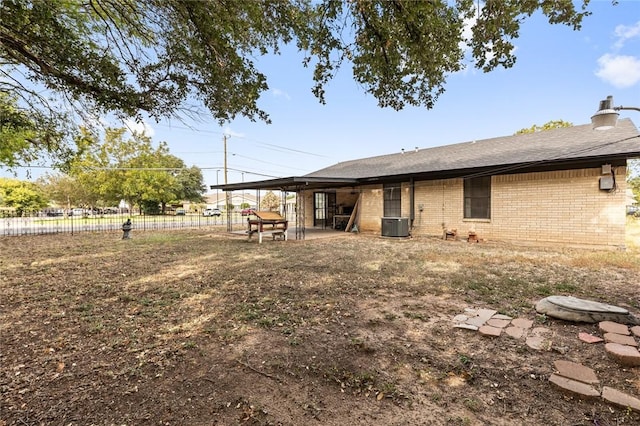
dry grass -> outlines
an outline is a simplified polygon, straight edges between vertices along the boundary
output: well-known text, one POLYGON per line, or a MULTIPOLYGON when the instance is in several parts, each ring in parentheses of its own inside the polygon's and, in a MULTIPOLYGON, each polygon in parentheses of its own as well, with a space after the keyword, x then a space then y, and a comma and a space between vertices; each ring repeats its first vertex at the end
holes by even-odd
POLYGON ((636 252, 640 251, 640 217, 632 217, 628 216, 627 219, 626 229, 627 239, 626 243, 628 248, 632 251, 636 252))
POLYGON ((621 370, 596 347, 583 348, 574 336, 580 331, 596 332, 595 326, 566 324, 537 316, 532 307, 538 299, 553 294, 573 295, 628 307, 636 312, 640 307, 640 251, 610 252, 524 248, 498 244, 470 244, 433 239, 391 240, 363 235, 309 241, 267 242, 261 245, 219 233, 177 232, 166 234, 136 234, 133 240, 123 241, 112 235, 49 236, 1 239, 0 282, 0 425, 49 424, 336 424, 564 424, 629 424, 640 421, 639 415, 598 402, 569 401, 550 388, 546 378, 553 370, 553 360, 563 358, 591 364, 601 374, 604 384, 640 396, 640 376, 637 369, 621 370), (492 308, 509 315, 537 319, 553 329, 555 344, 571 348, 567 356, 551 350, 538 352, 507 338, 488 340, 473 333, 452 329, 450 319, 468 306, 492 308))

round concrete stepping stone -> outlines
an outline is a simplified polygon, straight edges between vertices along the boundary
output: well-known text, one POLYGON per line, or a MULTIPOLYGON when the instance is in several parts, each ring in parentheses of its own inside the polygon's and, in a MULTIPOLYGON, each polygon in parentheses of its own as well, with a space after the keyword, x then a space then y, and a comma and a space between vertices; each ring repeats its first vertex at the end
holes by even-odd
POLYGON ((640 366, 640 352, 636 348, 631 346, 623 345, 616 343, 605 343, 605 349, 608 355, 619 363, 623 365, 630 366, 640 366))
POLYGON ((499 328, 504 328, 508 326, 510 322, 510 320, 502 319, 496 319, 495 317, 490 319, 486 322, 486 325, 499 328))
POLYGON ((545 314, 552 317, 569 321, 593 323, 604 321, 611 321, 626 324, 640 324, 640 321, 627 310, 619 307, 598 302, 581 299, 570 296, 550 296, 541 300, 537 303, 535 308, 538 313, 545 314))

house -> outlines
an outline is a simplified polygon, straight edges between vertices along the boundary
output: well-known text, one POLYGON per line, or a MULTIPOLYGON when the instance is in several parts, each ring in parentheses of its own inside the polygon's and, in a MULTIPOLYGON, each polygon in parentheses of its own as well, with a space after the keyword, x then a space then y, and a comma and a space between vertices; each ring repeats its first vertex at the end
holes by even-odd
MULTIPOLYGON (((238 211, 242 210, 244 205, 247 205, 251 208, 257 208, 257 200, 256 195, 244 191, 241 193, 230 193, 228 203, 233 206, 233 211, 238 211)), ((221 210, 225 210, 226 201, 226 193, 217 192, 212 194, 207 194, 205 197, 205 202, 208 207, 214 208, 218 208, 221 210)))
POLYGON ((303 176, 216 186, 226 191, 252 189, 289 191, 297 193, 296 225, 308 228, 343 226, 347 218, 357 225, 358 231, 390 236, 441 236, 448 230, 456 230, 459 236, 467 237, 471 232, 481 240, 509 240, 532 243, 625 248, 626 167, 628 159, 640 157, 640 134, 630 119, 623 119, 612 129, 600 131, 586 125, 488 139, 342 162, 303 176))

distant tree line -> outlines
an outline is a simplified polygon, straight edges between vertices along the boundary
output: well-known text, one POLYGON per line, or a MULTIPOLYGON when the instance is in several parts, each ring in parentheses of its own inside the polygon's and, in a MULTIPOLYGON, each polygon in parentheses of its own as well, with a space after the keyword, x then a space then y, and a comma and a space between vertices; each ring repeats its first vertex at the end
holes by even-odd
POLYGON ((156 148, 148 136, 135 133, 128 138, 126 128, 106 129, 103 141, 94 133, 83 127, 75 140, 78 150, 68 161, 64 173, 48 174, 34 182, 26 182, 13 179, 0 179, 0 206, 13 208, 20 214, 53 205, 63 207, 91 207, 118 206, 123 200, 130 206, 137 206, 140 210, 150 214, 165 212, 167 205, 188 201, 198 203, 204 202, 203 195, 206 191, 201 170, 197 166, 187 167, 183 160, 171 154, 166 143, 161 141, 156 148))

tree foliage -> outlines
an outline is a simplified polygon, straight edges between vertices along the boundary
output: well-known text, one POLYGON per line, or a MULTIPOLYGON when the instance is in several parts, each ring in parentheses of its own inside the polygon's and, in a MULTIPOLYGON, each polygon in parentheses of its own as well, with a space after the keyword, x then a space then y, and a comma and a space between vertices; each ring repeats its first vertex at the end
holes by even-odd
POLYGON ((294 44, 305 54, 304 65, 313 68, 313 93, 324 103, 325 87, 343 66, 351 66, 355 80, 383 106, 401 109, 408 105, 432 107, 444 89, 447 76, 465 67, 467 62, 486 72, 500 66, 511 67, 515 62, 513 39, 518 37, 522 23, 535 12, 541 11, 552 24, 563 24, 579 29, 590 1, 556 0, 486 0, 481 3, 471 0, 363 0, 341 1, 284 0, 238 1, 188 0, 5 0, 0 3, 0 74, 0 91, 19 98, 21 107, 32 117, 48 118, 51 123, 63 124, 55 98, 64 100, 82 114, 91 113, 98 116, 110 112, 123 117, 142 117, 143 112, 157 119, 196 112, 188 105, 196 99, 220 124, 240 116, 269 122, 268 114, 257 106, 260 94, 268 89, 267 78, 256 66, 257 57, 276 52, 285 44, 294 44), (47 89, 50 98, 31 88, 33 83, 47 89), (470 27, 472 36, 466 36, 470 27))
POLYGON ((2 206, 15 208, 16 212, 20 215, 24 213, 39 210, 47 206, 47 201, 38 185, 30 182, 21 181, 16 179, 0 178, 0 205, 2 206))
POLYGON ((64 135, 59 123, 49 117, 43 115, 41 111, 34 110, 30 111, 18 107, 18 100, 16 96, 2 91, 2 83, 0 78, 0 164, 12 169, 24 162, 31 162, 37 160, 45 152, 53 155, 60 159, 68 158, 70 152, 62 142, 64 135))
POLYGON ((640 202, 640 159, 632 159, 627 162, 627 185, 632 191, 637 202, 640 202))
POLYGON ((87 206, 85 207, 95 206, 100 203, 92 203, 91 200, 95 198, 91 189, 82 187, 80 182, 76 179, 68 175, 60 174, 47 174, 38 180, 46 197, 52 201, 54 205, 70 207, 75 206, 87 206))
POLYGON ((280 206, 280 200, 273 191, 269 191, 260 202, 260 209, 270 211, 277 211, 280 206))
POLYGON ((98 143, 97 136, 84 128, 75 143, 82 150, 70 164, 69 174, 75 182, 76 194, 83 194, 82 204, 95 205, 100 202, 109 205, 118 205, 121 200, 126 200, 131 204, 141 205, 160 204, 164 210, 166 203, 185 200, 201 203, 205 189, 201 170, 196 167, 187 168, 181 159, 170 154, 167 144, 161 141, 155 148, 150 138, 144 135, 136 134, 128 138, 124 128, 118 129, 107 129, 103 143, 98 143))
POLYGON ((562 128, 572 127, 573 123, 560 120, 552 120, 540 126, 535 124, 528 128, 524 128, 517 131, 516 134, 536 133, 537 132, 555 129, 562 128))

